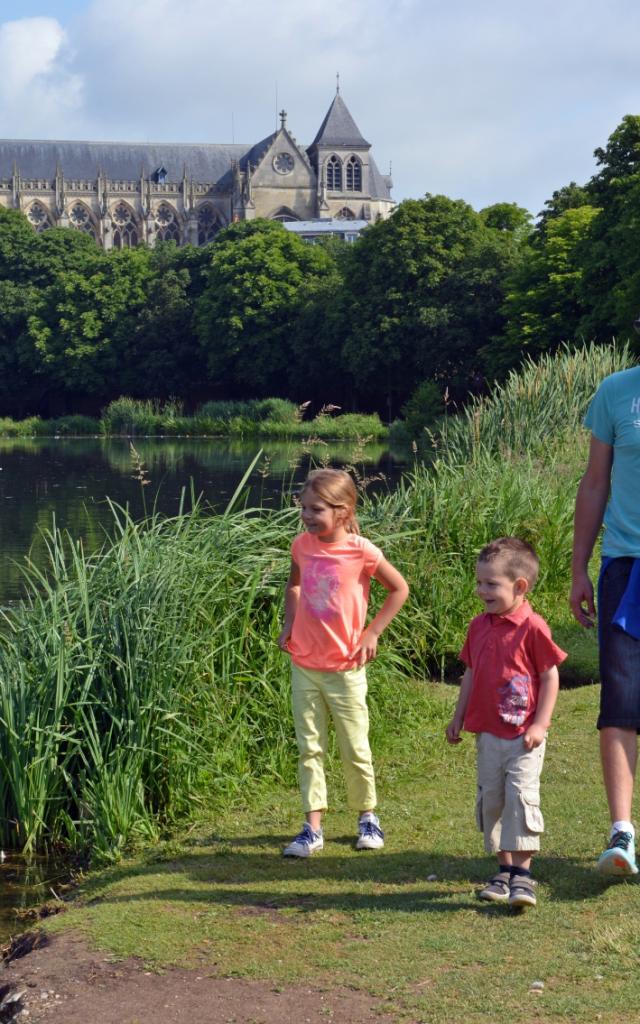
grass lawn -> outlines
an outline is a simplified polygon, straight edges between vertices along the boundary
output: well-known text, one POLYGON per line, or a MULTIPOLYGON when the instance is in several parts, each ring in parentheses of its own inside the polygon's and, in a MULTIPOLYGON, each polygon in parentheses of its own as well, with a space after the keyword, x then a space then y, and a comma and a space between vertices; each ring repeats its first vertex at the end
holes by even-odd
POLYGON ((282 860, 281 849, 301 823, 297 793, 286 790, 264 792, 252 805, 198 824, 190 833, 95 876, 85 885, 68 913, 48 921, 49 929, 81 928, 93 943, 117 956, 140 955, 156 969, 175 963, 223 975, 267 978, 277 987, 296 980, 332 987, 338 983, 371 992, 397 1021, 444 1024, 535 1021, 608 1022, 640 1019, 640 883, 606 883, 593 870, 607 831, 606 805, 600 779, 595 724, 598 692, 594 686, 562 691, 549 744, 543 782, 543 806, 547 829, 535 868, 540 884, 538 909, 519 914, 478 902, 475 888, 494 870, 474 826, 474 748, 472 736, 453 749, 442 736, 457 690, 436 684, 414 689, 402 727, 376 750, 382 821, 388 841, 380 853, 354 851, 355 817, 346 809, 338 770, 331 769, 336 805, 326 822, 324 852, 304 862, 282 860))

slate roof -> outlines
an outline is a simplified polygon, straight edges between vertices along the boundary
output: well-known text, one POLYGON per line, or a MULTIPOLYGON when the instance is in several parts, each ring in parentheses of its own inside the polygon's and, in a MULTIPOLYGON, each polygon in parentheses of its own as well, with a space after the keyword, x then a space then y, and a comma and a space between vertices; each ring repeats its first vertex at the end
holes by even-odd
POLYGON ((337 93, 311 146, 344 146, 352 148, 370 148, 370 143, 365 140, 357 126, 341 96, 337 93))
POLYGON ((0 179, 11 178, 15 163, 23 179, 54 179, 57 167, 61 168, 66 179, 96 180, 100 168, 111 180, 137 180, 142 172, 147 177, 160 167, 166 168, 168 182, 181 182, 185 165, 189 177, 200 183, 221 183, 230 174, 233 162, 238 161, 243 168, 250 157, 254 167, 257 162, 257 153, 271 143, 271 136, 258 145, 147 143, 39 140, 0 140, 0 179))
POLYGON ((390 176, 381 174, 371 154, 369 157, 369 170, 370 194, 372 199, 391 199, 391 181, 390 176))

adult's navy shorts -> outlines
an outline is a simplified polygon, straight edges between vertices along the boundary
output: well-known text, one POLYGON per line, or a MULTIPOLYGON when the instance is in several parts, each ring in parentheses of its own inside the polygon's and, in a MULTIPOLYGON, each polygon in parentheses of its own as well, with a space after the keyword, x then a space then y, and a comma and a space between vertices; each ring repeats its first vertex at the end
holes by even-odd
POLYGON ((598 618, 601 689, 600 713, 597 724, 598 729, 609 727, 633 729, 640 734, 640 640, 634 638, 612 622, 626 589, 633 564, 633 558, 621 557, 612 559, 601 574, 598 586, 598 618))

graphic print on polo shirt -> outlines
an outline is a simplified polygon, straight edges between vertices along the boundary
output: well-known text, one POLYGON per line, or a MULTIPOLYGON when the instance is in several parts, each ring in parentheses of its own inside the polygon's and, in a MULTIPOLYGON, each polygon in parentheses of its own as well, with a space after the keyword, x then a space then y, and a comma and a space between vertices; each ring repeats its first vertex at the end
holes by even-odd
POLYGON ((498 714, 504 722, 518 727, 522 725, 526 719, 529 709, 530 699, 529 695, 530 689, 530 677, 527 675, 515 674, 498 689, 499 700, 498 707, 498 714))
POLYGON ((326 621, 333 617, 338 611, 338 602, 337 597, 340 586, 340 579, 337 565, 318 560, 312 560, 303 571, 301 582, 302 597, 311 613, 316 618, 326 621))

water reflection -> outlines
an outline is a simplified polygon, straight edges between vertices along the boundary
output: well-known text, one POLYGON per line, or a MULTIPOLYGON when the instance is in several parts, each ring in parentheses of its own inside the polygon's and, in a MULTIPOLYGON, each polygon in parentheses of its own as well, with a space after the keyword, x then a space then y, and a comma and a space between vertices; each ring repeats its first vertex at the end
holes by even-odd
POLYGON ((19 912, 27 910, 59 896, 57 889, 69 877, 69 868, 62 861, 49 858, 35 858, 27 860, 17 854, 8 854, 0 853, 0 942, 5 942, 9 937, 25 930, 29 923, 21 918, 19 912))
POLYGON ((87 551, 95 551, 103 542, 113 522, 108 500, 127 507, 136 519, 144 515, 144 502, 164 515, 177 514, 185 491, 200 496, 207 506, 220 510, 226 506, 260 446, 264 452, 248 482, 246 500, 252 505, 280 505, 283 493, 290 493, 304 477, 310 464, 328 458, 331 465, 344 465, 355 461, 365 476, 385 475, 373 487, 392 486, 401 473, 404 453, 392 453, 380 444, 369 444, 362 450, 355 450, 352 442, 315 445, 311 450, 296 442, 235 441, 174 437, 170 438, 135 438, 135 446, 145 465, 152 484, 143 490, 134 478, 128 439, 121 438, 43 439, 0 439, 0 605, 19 599, 22 588, 21 562, 28 553, 37 566, 47 561, 42 532, 54 523, 82 541, 87 551))

